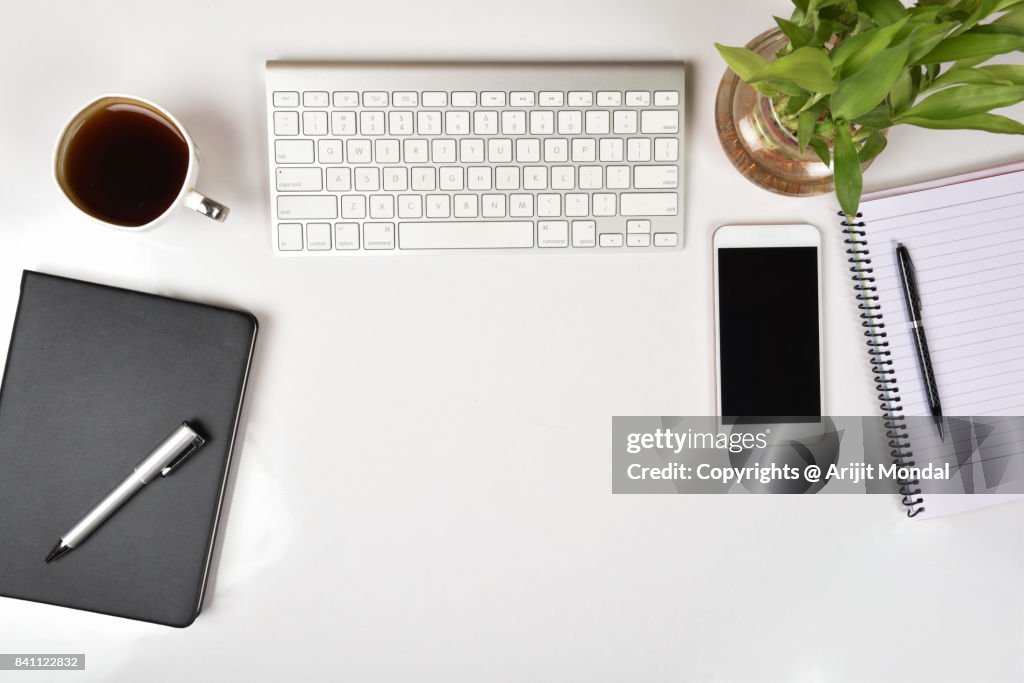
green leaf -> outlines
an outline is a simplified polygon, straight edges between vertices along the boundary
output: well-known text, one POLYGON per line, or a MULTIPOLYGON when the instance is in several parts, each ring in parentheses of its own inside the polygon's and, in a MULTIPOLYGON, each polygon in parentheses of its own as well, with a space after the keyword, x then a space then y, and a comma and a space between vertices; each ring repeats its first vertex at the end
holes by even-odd
POLYGON ((882 102, 903 70, 909 53, 909 43, 906 42, 898 46, 888 48, 877 55, 859 72, 841 82, 831 97, 830 106, 834 118, 849 120, 862 116, 882 102))
POLYGON ((938 24, 929 24, 915 27, 912 33, 912 44, 908 63, 916 63, 923 57, 928 54, 947 37, 951 29, 955 27, 955 22, 945 22, 938 24))
POLYGON ((883 104, 876 107, 867 113, 853 120, 852 123, 864 127, 880 130, 892 127, 893 123, 890 117, 890 111, 887 105, 883 104))
MULTIPOLYGON (((917 93, 913 71, 909 69, 903 69, 897 78, 888 95, 889 105, 892 112, 897 113, 904 111, 913 101, 917 93)), ((917 66, 918 75, 920 68, 917 66)))
POLYGON ((944 119, 931 119, 920 117, 909 117, 900 119, 900 123, 931 129, 967 129, 980 130, 995 133, 1024 135, 1024 124, 1004 116, 993 114, 985 113, 956 118, 944 119))
POLYGON ((813 93, 832 93, 837 87, 832 78, 832 69, 826 52, 822 48, 803 47, 770 63, 755 74, 748 82, 753 83, 769 80, 779 80, 788 81, 813 93))
POLYGON ((956 68, 950 69, 933 82, 932 88, 939 88, 959 84, 974 84, 983 83, 1007 85, 1024 85, 1024 66, 1018 65, 992 65, 984 67, 968 68, 956 68))
POLYGON ((961 25, 954 30, 953 35, 959 35, 969 30, 975 26, 981 21, 986 18, 993 12, 998 0, 976 0, 974 8, 968 16, 962 20, 961 25))
POLYGON ((773 80, 767 82, 767 84, 777 91, 790 96, 799 96, 808 94, 807 91, 787 81, 773 80))
POLYGON ((944 89, 928 97, 895 118, 897 123, 908 117, 916 117, 930 119, 945 119, 960 118, 1012 105, 1024 100, 1024 86, 980 84, 976 85, 965 85, 944 89))
POLYGON ((808 10, 809 0, 792 0, 795 7, 797 11, 801 12, 802 14, 806 14, 807 10, 808 10))
POLYGON ((892 25, 877 29, 870 30, 852 37, 844 41, 833 50, 830 56, 834 69, 845 77, 855 73, 865 66, 867 62, 886 48, 890 46, 897 33, 906 25, 908 18, 905 17, 892 25))
POLYGON ((814 34, 808 30, 788 20, 778 17, 774 17, 777 24, 789 40, 794 49, 798 49, 807 45, 813 41, 814 34))
POLYGON ((823 138, 815 136, 808 144, 825 166, 831 166, 832 161, 831 156, 831 150, 827 142, 823 138))
POLYGON ((798 119, 797 137, 800 153, 803 154, 812 136, 817 118, 817 114, 809 111, 806 111, 801 113, 798 119))
POLYGON ((880 154, 885 148, 887 144, 887 137, 878 131, 873 131, 861 147, 858 154, 858 159, 862 165, 872 160, 880 154))
POLYGON ((863 187, 863 181, 859 157, 848 127, 838 125, 835 145, 834 178, 835 191, 840 205, 844 213, 849 217, 855 216, 858 209, 863 187))
POLYGON ((1024 32, 1024 6, 1018 6, 997 19, 992 23, 1010 26, 1020 31, 1024 32))
POLYGON ((741 47, 729 47, 716 43, 715 47, 726 62, 730 69, 735 72, 740 79, 749 83, 753 76, 769 64, 767 60, 751 50, 741 47))
POLYGON ((946 38, 937 44, 935 48, 920 58, 913 60, 914 63, 929 64, 974 59, 987 59, 997 55, 1024 49, 1024 36, 1010 26, 985 25, 978 26, 963 34, 946 38), (990 29, 1003 29, 994 31, 990 29))
POLYGON ((894 23, 907 15, 907 9, 897 0, 858 0, 858 8, 862 10, 877 24, 881 26, 885 26, 894 23))

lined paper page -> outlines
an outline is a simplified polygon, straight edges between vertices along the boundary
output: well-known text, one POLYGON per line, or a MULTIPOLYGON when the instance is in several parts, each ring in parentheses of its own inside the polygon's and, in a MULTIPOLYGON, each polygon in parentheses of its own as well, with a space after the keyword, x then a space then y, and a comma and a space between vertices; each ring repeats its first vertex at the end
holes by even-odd
MULTIPOLYGON (((1018 172, 864 202, 862 208, 876 285, 896 380, 906 415, 930 415, 927 397, 900 281, 895 252, 900 241, 908 248, 915 267, 925 326, 944 416, 1024 416, 1024 172, 1018 172)), ((950 438, 941 444, 933 427, 918 421, 911 431, 912 452, 917 463, 954 458, 950 438)), ((941 497, 925 500, 930 512, 942 506, 941 497)), ((994 502, 979 496, 978 505, 994 502)), ((984 490, 984 476, 975 490, 984 490)))

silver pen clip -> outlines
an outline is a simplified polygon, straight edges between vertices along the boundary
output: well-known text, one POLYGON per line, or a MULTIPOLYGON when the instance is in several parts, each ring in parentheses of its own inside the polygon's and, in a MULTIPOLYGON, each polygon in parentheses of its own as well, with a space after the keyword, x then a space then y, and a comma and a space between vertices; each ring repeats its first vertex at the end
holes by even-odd
MULTIPOLYGON (((169 474, 188 458, 192 454, 205 444, 205 440, 202 436, 195 434, 194 438, 187 448, 173 460, 164 467, 161 471, 161 476, 165 477, 169 474)), ((188 427, 188 423, 184 423, 184 426, 188 427)))

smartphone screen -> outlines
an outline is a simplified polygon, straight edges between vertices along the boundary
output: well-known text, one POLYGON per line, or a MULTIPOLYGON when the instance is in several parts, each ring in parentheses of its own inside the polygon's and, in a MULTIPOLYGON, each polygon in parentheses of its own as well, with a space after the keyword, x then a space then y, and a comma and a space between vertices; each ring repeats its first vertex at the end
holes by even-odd
POLYGON ((769 247, 723 247, 718 249, 718 278, 720 395, 722 416, 747 417, 819 417, 821 413, 821 375, 819 338, 818 263, 817 246, 773 246, 769 247))

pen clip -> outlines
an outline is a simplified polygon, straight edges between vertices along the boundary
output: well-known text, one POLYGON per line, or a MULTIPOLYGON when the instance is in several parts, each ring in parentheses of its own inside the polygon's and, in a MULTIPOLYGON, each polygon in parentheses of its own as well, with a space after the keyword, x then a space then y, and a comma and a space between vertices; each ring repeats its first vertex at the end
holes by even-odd
POLYGON ((205 444, 205 439, 197 434, 187 448, 173 460, 166 465, 161 471, 161 476, 166 477, 192 454, 205 444))
POLYGON ((912 288, 912 292, 915 306, 919 314, 923 310, 922 301, 919 292, 915 266, 908 253, 906 265, 912 288))

